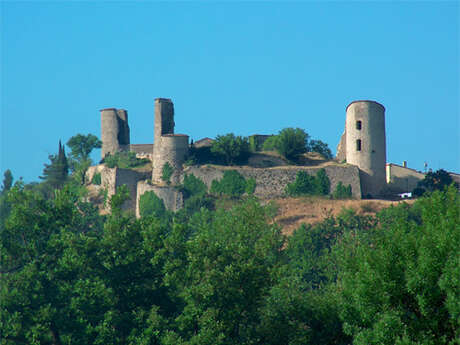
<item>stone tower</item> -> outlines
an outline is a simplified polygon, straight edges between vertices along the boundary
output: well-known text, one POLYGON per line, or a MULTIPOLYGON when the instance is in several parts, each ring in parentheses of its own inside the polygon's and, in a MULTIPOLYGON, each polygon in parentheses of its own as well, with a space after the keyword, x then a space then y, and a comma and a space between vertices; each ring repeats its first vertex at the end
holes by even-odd
POLYGON ((174 107, 171 99, 157 98, 155 101, 154 139, 153 152, 153 162, 152 179, 153 183, 160 184, 164 182, 161 178, 163 167, 168 162, 174 170, 171 180, 171 184, 179 183, 179 179, 181 170, 189 149, 188 141, 189 136, 181 134, 174 134, 174 107))
POLYGON ((107 108, 101 110, 101 137, 102 143, 101 158, 104 158, 108 153, 113 154, 119 151, 129 149, 130 139, 130 132, 128 122, 128 115, 126 110, 123 109, 107 108))
POLYGON ((361 188, 363 196, 375 196, 379 195, 386 184, 386 172, 385 168, 386 162, 385 109, 382 105, 374 101, 363 100, 350 103, 346 109, 346 115, 345 136, 341 141, 342 151, 345 145, 346 162, 357 166, 360 170, 361 188))

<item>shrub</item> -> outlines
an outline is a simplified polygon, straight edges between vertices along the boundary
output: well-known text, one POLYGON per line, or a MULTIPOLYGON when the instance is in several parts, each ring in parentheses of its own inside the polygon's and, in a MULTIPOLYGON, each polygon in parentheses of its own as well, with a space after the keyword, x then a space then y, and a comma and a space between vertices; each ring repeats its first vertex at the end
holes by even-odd
POLYGON ((256 187, 256 180, 254 178, 250 178, 246 180, 246 185, 245 192, 249 195, 253 195, 255 191, 256 187))
POLYGON ((452 178, 447 171, 443 170, 444 169, 440 169, 435 172, 430 172, 426 174, 423 180, 418 182, 416 187, 413 192, 414 196, 422 196, 426 191, 431 192, 438 190, 443 190, 451 184, 458 188, 458 184, 454 182, 452 178))
POLYGON ((163 200, 158 197, 153 191, 149 191, 141 195, 139 202, 139 209, 141 217, 150 216, 154 216, 160 218, 164 216, 166 212, 166 209, 163 200))
POLYGON ((325 143, 320 140, 311 140, 309 144, 308 151, 315 152, 320 154, 326 159, 332 159, 333 157, 332 153, 327 143, 325 143))
POLYGON ((344 186, 341 181, 339 181, 333 193, 333 199, 348 199, 352 197, 352 189, 350 183, 348 186, 344 186))
POLYGON ((318 195, 328 195, 330 192, 330 181, 325 171, 325 169, 320 169, 317 173, 315 177, 315 194, 318 195))
POLYGON ((199 178, 192 174, 186 174, 184 177, 183 183, 181 187, 181 190, 183 194, 185 199, 186 199, 193 196, 201 196, 205 195, 207 191, 207 187, 205 183, 199 178))
POLYGON ((276 150, 276 145, 278 137, 279 136, 274 135, 268 138, 267 138, 263 144, 263 151, 271 151, 276 150))
POLYGON ((110 154, 106 156, 103 160, 107 167, 112 168, 116 167, 128 169, 129 168, 133 168, 144 165, 150 161, 146 158, 142 159, 137 158, 135 152, 125 151, 121 151, 112 155, 110 154))
POLYGON ((163 165, 162 170, 162 172, 161 179, 168 184, 170 184, 170 179, 174 171, 173 167, 171 166, 169 162, 167 162, 163 165))
POLYGON ((224 172, 223 178, 219 181, 217 180, 213 180, 211 186, 210 193, 217 195, 226 195, 235 198, 240 197, 245 192, 246 188, 246 181, 240 173, 235 170, 229 170, 224 172))
POLYGON ((309 135, 303 130, 299 128, 286 128, 280 131, 275 142, 275 147, 277 151, 287 159, 292 161, 296 161, 300 154, 307 152, 308 142, 309 135))
POLYGON ((310 175, 304 171, 299 171, 297 172, 295 181, 293 183, 287 184, 285 191, 287 195, 291 196, 312 195, 325 195, 329 194, 330 188, 330 181, 324 169, 320 169, 315 176, 310 175))
POLYGON ((99 173, 95 173, 92 178, 91 183, 95 185, 101 185, 101 174, 99 173))
POLYGON ((221 156, 227 165, 234 165, 238 163, 242 163, 246 162, 250 151, 248 138, 246 137, 236 136, 232 133, 221 136, 217 136, 216 140, 212 143, 211 152, 221 156))

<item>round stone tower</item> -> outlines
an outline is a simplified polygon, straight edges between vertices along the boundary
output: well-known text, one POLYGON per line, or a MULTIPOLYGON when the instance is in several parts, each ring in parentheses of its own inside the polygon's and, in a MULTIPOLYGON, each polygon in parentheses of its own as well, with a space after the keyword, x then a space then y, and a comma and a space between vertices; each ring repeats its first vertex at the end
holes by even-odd
POLYGON ((101 110, 101 136, 102 144, 101 157, 104 158, 108 153, 113 154, 121 150, 129 150, 130 140, 130 132, 128 124, 128 114, 126 110, 123 109, 107 108, 101 110))
POLYGON ((155 149, 156 151, 154 155, 152 179, 154 183, 165 183, 162 179, 163 169, 164 166, 167 162, 173 169, 173 173, 170 180, 171 184, 176 184, 180 182, 179 179, 183 164, 188 153, 189 146, 188 141, 190 136, 182 134, 165 134, 159 138, 160 140, 160 145, 157 145, 157 139, 155 139, 155 149))
POLYGON ((386 159, 385 118, 385 108, 380 104, 374 101, 364 100, 351 102, 346 109, 346 127, 345 131, 346 135, 346 159, 347 163, 357 165, 360 170, 362 196, 376 196, 380 194, 386 183, 386 173, 385 169, 386 159))
POLYGON ((154 135, 153 158, 153 162, 152 179, 153 183, 161 184, 165 181, 161 180, 163 168, 166 163, 170 164, 174 171, 170 181, 173 184, 179 183, 179 179, 182 169, 182 165, 185 161, 188 151, 188 136, 181 134, 174 134, 174 106, 171 99, 163 98, 155 98, 154 115, 154 135))
POLYGON ((103 158, 109 153, 113 154, 119 151, 120 147, 118 138, 119 130, 119 124, 117 112, 116 108, 107 108, 101 110, 101 138, 102 142, 101 157, 103 158))

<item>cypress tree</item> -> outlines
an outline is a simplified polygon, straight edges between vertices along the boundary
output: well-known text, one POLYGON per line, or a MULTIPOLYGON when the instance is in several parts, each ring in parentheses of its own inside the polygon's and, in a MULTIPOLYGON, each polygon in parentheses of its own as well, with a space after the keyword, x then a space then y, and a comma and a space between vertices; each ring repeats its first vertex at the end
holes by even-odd
POLYGON ((45 184, 49 186, 52 189, 60 189, 66 181, 68 176, 68 171, 69 169, 64 147, 61 143, 61 141, 59 141, 58 155, 49 155, 50 164, 44 164, 43 176, 38 177, 43 180, 44 180, 45 184))

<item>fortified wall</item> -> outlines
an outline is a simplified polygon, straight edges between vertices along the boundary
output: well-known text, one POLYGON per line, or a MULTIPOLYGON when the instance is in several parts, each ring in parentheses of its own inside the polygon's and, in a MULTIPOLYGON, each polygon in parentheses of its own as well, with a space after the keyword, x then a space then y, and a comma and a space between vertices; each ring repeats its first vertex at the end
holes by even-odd
MULTIPOLYGON (((185 174, 192 174, 202 179, 209 188, 213 180, 221 178, 226 169, 235 169, 246 178, 254 178, 256 182, 255 195, 262 198, 274 198, 283 196, 287 184, 293 182, 298 171, 305 171, 310 174, 314 174, 323 166, 331 182, 331 191, 340 182, 351 185, 353 198, 370 197, 379 197, 389 186, 400 187, 404 183, 408 186, 409 176, 411 188, 421 177, 421 173, 400 169, 394 165, 386 166, 385 108, 377 102, 367 100, 351 102, 346 109, 345 128, 337 149, 336 162, 316 167, 303 166, 243 167, 228 167, 209 165, 183 167, 190 148, 188 135, 175 133, 174 106, 171 100, 166 98, 156 98, 154 105, 154 144, 131 144, 129 131, 127 110, 108 108, 101 110, 102 150, 102 157, 124 150, 134 151, 139 158, 149 158, 152 162, 151 172, 140 172, 128 169, 115 169, 101 168, 102 183, 107 186, 109 195, 115 193, 116 188, 124 184, 128 186, 131 198, 123 208, 134 210, 139 216, 139 200, 141 195, 148 191, 152 191, 165 202, 167 208, 174 211, 180 209, 183 203, 182 194, 174 187, 182 182, 185 174), (162 177, 164 169, 168 164, 173 173, 167 185, 162 177), (388 170, 392 175, 388 181, 388 170)), ((260 147, 268 136, 253 135, 251 144, 260 147)), ((213 140, 206 137, 195 144, 206 145, 213 140)))

